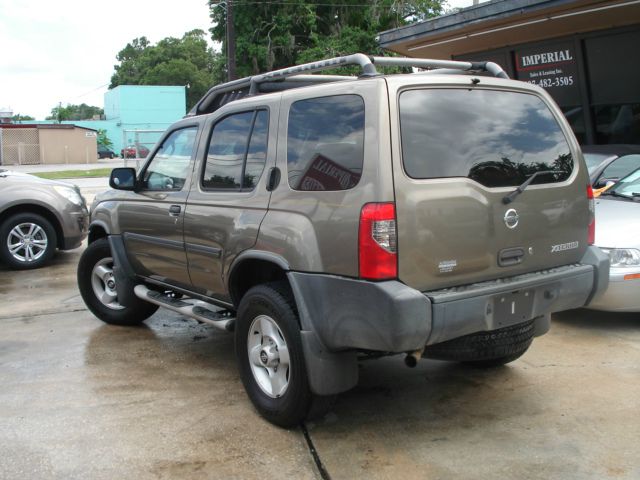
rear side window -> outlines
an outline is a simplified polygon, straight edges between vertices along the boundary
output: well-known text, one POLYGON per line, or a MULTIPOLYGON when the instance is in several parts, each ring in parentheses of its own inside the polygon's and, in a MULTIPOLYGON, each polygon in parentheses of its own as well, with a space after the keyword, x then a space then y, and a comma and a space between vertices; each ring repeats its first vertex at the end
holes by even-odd
POLYGON ((402 148, 404 169, 411 178, 421 179, 455 177, 467 177, 487 187, 503 187, 520 185, 534 173, 546 171, 554 173, 538 175, 532 183, 539 184, 565 181, 571 174, 574 163, 567 141, 552 113, 540 98, 533 95, 510 92, 475 89, 426 89, 406 91, 400 95, 400 113, 402 148))
POLYGON ((214 125, 210 140, 202 183, 203 188, 210 189, 251 190, 255 187, 264 169, 267 153, 268 121, 269 116, 267 110, 260 110, 229 115, 214 125))
POLYGON ((340 95, 298 101, 292 104, 289 112, 287 146, 288 182, 292 189, 307 191, 317 191, 346 190, 354 187, 361 177, 364 154, 364 101, 359 95, 340 95))

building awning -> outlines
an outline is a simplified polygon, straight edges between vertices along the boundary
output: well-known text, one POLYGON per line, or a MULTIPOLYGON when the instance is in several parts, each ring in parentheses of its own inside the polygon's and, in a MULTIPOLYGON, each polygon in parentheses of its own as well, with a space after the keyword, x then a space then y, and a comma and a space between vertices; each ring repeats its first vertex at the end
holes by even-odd
POLYGON ((458 12, 388 31, 379 34, 378 41, 381 47, 407 56, 446 59, 459 55, 490 50, 511 45, 537 41, 574 34, 630 25, 640 23, 640 0, 495 0, 466 8, 458 12))

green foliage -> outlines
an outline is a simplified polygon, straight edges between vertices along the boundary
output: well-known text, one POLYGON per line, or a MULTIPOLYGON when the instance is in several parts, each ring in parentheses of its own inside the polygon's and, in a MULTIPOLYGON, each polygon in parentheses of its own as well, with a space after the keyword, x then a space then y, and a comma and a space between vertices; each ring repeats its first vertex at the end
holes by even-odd
POLYGON ((84 103, 77 105, 67 104, 65 107, 57 106, 52 108, 50 116, 46 117, 47 120, 52 120, 63 121, 68 120, 72 121, 77 120, 91 120, 96 115, 103 115, 103 109, 94 106, 90 106, 84 103))
MULTIPOLYGON (((288 66, 357 52, 380 55, 384 54, 377 44, 376 37, 380 32, 442 14, 444 0, 369 0, 367 7, 362 0, 325 0, 319 1, 289 0, 266 2, 256 2, 252 0, 233 0, 237 71, 238 76, 242 77, 288 66)), ((223 44, 222 52, 226 52, 226 2, 209 0, 211 16, 214 25, 211 31, 213 40, 223 44)))
POLYGON ((187 108, 191 107, 214 84, 223 79, 222 64, 216 60, 216 55, 207 45, 204 31, 198 29, 185 33, 181 39, 169 37, 160 41, 155 45, 151 45, 146 37, 140 37, 127 44, 117 55, 117 59, 120 63, 114 67, 115 71, 111 79, 110 89, 120 85, 168 85, 187 86, 187 108))
POLYGON ((11 117, 13 122, 31 121, 35 120, 35 118, 31 116, 27 115, 16 114, 11 117))
POLYGON ((97 144, 109 149, 111 149, 113 145, 112 141, 109 138, 105 129, 98 129, 97 132, 97 144))

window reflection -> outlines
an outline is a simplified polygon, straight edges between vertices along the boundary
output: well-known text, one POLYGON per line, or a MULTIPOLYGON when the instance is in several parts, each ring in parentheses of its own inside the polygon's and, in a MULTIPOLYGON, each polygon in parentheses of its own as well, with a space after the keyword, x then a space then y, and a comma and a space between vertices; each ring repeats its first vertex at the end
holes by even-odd
POLYGON ((247 155, 243 188, 255 188, 265 166, 267 153, 268 133, 268 112, 263 110, 258 112, 256 118, 247 155))
POLYGON ((181 190, 184 186, 191 162, 192 155, 195 144, 195 139, 197 131, 197 127, 189 127, 172 132, 164 141, 145 171, 144 176, 144 182, 145 188, 152 190, 181 190))
POLYGON ((218 189, 223 188, 240 189, 241 185, 242 170, 247 143, 254 112, 245 112, 227 117, 215 125, 209 146, 203 184, 204 188, 213 188, 218 189))
POLYGON ((626 104, 624 105, 607 105, 594 107, 594 115, 596 131, 596 144, 636 144, 640 143, 640 104, 626 104))
POLYGON ((573 168, 573 160, 566 140, 559 126, 547 106, 536 96, 524 94, 486 90, 460 90, 429 89, 404 91, 400 97, 401 133, 404 166, 408 175, 414 178, 467 177, 489 187, 517 186, 537 171, 552 171, 557 173, 535 177, 534 184, 562 181, 568 178, 573 168))
POLYGON ((251 111, 231 115, 218 122, 214 127, 208 149, 206 166, 202 183, 204 188, 211 189, 254 189, 264 169, 267 154, 269 113, 265 109, 257 112, 251 111))
POLYGON ((364 150, 364 103, 362 98, 356 95, 342 95, 298 101, 291 106, 289 116, 287 146, 288 179, 290 187, 297 190, 345 190, 354 187, 359 181, 362 170, 364 150))
POLYGON ((586 129, 585 125, 583 108, 580 106, 573 106, 571 107, 562 107, 563 114, 569 123, 572 129, 575 136, 580 144, 586 144, 586 129))

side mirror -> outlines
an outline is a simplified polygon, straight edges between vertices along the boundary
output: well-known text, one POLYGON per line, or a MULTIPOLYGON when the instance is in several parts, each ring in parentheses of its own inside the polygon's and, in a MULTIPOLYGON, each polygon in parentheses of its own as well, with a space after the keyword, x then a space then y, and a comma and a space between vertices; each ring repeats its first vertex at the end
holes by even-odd
POLYGON ((131 191, 135 190, 136 184, 136 172, 134 168, 114 168, 111 173, 109 181, 109 186, 114 189, 121 190, 126 190, 131 191))
POLYGON ((595 188, 602 188, 606 186, 610 182, 614 182, 615 184, 615 181, 611 179, 601 177, 601 178, 598 179, 595 185, 595 188))

